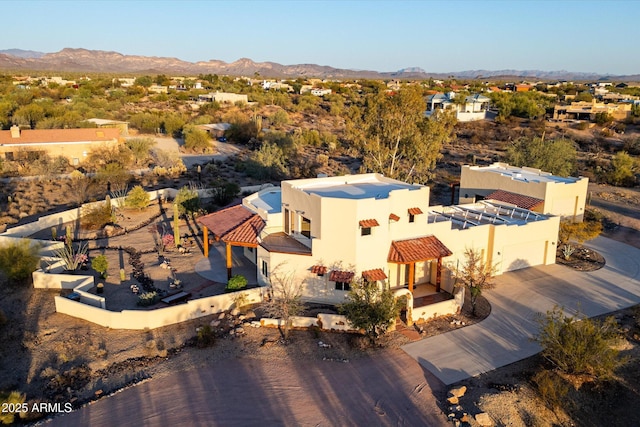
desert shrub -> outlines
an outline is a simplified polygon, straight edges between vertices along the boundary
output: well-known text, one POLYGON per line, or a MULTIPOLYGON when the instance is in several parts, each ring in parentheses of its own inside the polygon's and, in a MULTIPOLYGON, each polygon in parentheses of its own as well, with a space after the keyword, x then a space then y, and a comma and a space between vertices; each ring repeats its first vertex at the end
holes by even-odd
POLYGON ((622 336, 614 317, 610 316, 603 321, 588 318, 582 319, 577 316, 568 316, 564 314, 562 309, 556 306, 544 315, 540 314, 538 319, 539 331, 534 338, 542 347, 542 355, 555 367, 568 374, 575 375, 587 375, 597 379, 607 379, 612 377, 616 369, 626 361, 619 357, 619 353, 615 346, 620 340, 622 336))
POLYGON ((100 274, 102 278, 106 278, 106 273, 108 269, 108 261, 105 255, 98 255, 92 259, 91 264, 92 268, 100 274))
POLYGON ((108 224, 116 222, 116 217, 110 205, 106 203, 99 203, 96 205, 83 208, 81 223, 85 229, 94 230, 99 229, 108 224))
POLYGON ((640 169, 638 161, 626 152, 622 151, 614 155, 611 161, 611 167, 608 176, 608 183, 618 186, 629 186, 633 185, 635 179, 635 175, 640 169))
POLYGON ((174 204, 178 204, 178 210, 180 215, 192 214, 196 212, 200 209, 200 199, 197 191, 189 186, 184 186, 179 190, 174 199, 174 204))
POLYGON ((237 183, 223 180, 220 181, 216 181, 210 190, 214 203, 219 206, 225 206, 231 202, 240 192, 240 187, 237 183))
POLYGON ((566 244, 573 241, 582 244, 586 241, 598 237, 602 231, 602 219, 592 219, 593 215, 586 219, 582 222, 575 222, 568 220, 564 220, 560 222, 559 233, 558 238, 559 242, 566 244))
POLYGON ((10 412, 4 410, 6 406, 9 406, 21 408, 25 403, 26 396, 17 391, 12 391, 14 392, 0 394, 0 406, 2 406, 3 410, 0 414, 0 424, 11 424, 15 421, 16 415, 20 416, 19 415, 24 412, 28 412, 29 411, 10 412))
POLYGON ((538 372, 531 379, 540 397, 551 410, 554 410, 560 407, 564 402, 569 390, 569 384, 555 372, 546 369, 538 372))
POLYGON ((0 271, 2 271, 11 286, 24 283, 37 268, 40 258, 38 254, 39 247, 33 244, 28 240, 20 240, 16 242, 7 243, 0 245, 0 271))
POLYGON ((157 292, 153 291, 151 292, 145 292, 139 295, 138 298, 137 305, 145 307, 150 306, 156 303, 159 299, 160 298, 157 292))
POLYGON ((272 114, 269 118, 274 127, 275 126, 285 125, 289 123, 289 117, 287 113, 283 110, 279 110, 272 114))
POLYGON ((205 348, 213 345, 215 341, 215 333, 213 329, 212 329, 210 325, 205 325, 198 328, 197 327, 196 343, 199 348, 205 348))
POLYGON ((246 288, 247 284, 247 280, 244 276, 240 275, 235 275, 229 279, 229 280, 225 289, 228 291, 235 291, 240 290, 246 288))
POLYGON ((150 201, 150 197, 148 193, 144 189, 142 186, 135 186, 128 192, 125 201, 125 206, 141 210, 145 208, 149 205, 150 201))
POLYGON ((202 153, 207 153, 212 151, 212 146, 210 138, 207 132, 201 129, 193 127, 189 127, 184 130, 185 137, 184 138, 184 145, 185 149, 191 152, 202 153))

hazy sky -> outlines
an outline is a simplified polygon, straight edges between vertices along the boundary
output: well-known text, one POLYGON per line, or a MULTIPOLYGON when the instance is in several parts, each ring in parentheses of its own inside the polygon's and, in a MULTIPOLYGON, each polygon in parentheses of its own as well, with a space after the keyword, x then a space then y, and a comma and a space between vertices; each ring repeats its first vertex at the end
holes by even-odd
POLYGON ((393 71, 408 67, 420 67, 429 72, 444 72, 483 69, 531 69, 622 74, 640 74, 640 49, 638 31, 640 23, 640 1, 520 1, 263 1, 5 1, 1 1, 0 49, 16 48, 46 52, 56 52, 66 47, 113 51, 125 54, 174 57, 192 62, 216 59, 231 62, 243 57, 286 64, 313 63, 341 68, 393 71))

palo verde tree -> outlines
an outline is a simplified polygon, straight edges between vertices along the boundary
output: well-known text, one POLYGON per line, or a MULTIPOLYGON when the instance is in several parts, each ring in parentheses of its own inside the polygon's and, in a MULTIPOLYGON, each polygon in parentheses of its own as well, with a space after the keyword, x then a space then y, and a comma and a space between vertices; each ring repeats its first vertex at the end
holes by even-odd
POLYGON ((532 139, 524 138, 519 139, 507 149, 507 161, 514 166, 523 166, 535 168, 560 176, 568 176, 575 170, 576 156, 576 150, 574 142, 567 139, 545 140, 544 137, 536 137, 532 139))
POLYGON ((346 126, 346 137, 363 156, 363 167, 364 171, 381 173, 393 178, 417 182, 425 182, 430 179, 437 160, 441 157, 441 147, 452 139, 456 120, 453 112, 446 112, 426 118, 424 114, 426 107, 421 89, 417 86, 408 86, 391 95, 380 88, 365 96, 361 104, 350 108, 347 115, 346 126))
POLYGON ((356 328, 364 330, 373 345, 379 337, 387 332, 389 328, 395 321, 399 314, 400 308, 400 303, 395 299, 392 291, 385 286, 381 286, 376 282, 370 282, 360 279, 351 283, 349 292, 347 295, 347 301, 339 306, 340 312, 345 315, 349 322, 356 328))
POLYGON ((0 245, 0 270, 8 282, 9 285, 14 286, 25 283, 26 281, 36 269, 40 260, 40 256, 38 255, 39 247, 31 244, 31 241, 25 239, 9 243, 4 243, 0 245))
POLYGON ((476 306, 477 300, 484 290, 493 286, 491 280, 494 276, 497 270, 497 264, 492 265, 486 262, 483 257, 481 251, 467 248, 464 253, 465 258, 462 267, 458 266, 453 270, 454 275, 457 285, 461 284, 469 290, 470 294, 470 300, 472 307, 472 314, 476 316, 476 306))
POLYGON ((302 283, 296 279, 294 272, 285 270, 286 264, 280 264, 271 271, 268 279, 270 283, 270 297, 268 301, 264 303, 263 308, 268 315, 282 320, 281 331, 282 337, 285 343, 289 340, 289 334, 292 324, 293 317, 301 314, 304 308, 301 298, 302 296, 302 283))

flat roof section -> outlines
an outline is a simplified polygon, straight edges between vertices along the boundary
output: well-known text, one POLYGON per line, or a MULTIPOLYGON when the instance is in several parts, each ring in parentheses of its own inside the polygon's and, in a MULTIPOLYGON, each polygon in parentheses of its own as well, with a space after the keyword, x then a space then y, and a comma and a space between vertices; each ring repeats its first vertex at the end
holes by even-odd
POLYGON ((278 188, 270 189, 267 191, 260 192, 255 194, 256 197, 250 198, 249 203, 255 207, 263 210, 267 212, 268 214, 279 213, 281 212, 282 206, 281 190, 278 186, 278 188))
POLYGON ((414 184, 410 184, 397 180, 389 178, 377 173, 369 173, 367 174, 352 175, 285 181, 294 188, 303 191, 309 194, 315 194, 322 197, 340 198, 347 199, 366 199, 370 198, 383 199, 389 197, 390 192, 397 190, 419 190, 425 186, 414 184))
POLYGON ((485 167, 472 167, 473 170, 481 172, 498 173, 504 176, 510 177, 511 179, 523 182, 529 182, 540 183, 544 182, 561 183, 576 183, 580 178, 568 177, 562 177, 553 175, 548 173, 533 169, 517 167, 502 163, 496 163, 485 167))

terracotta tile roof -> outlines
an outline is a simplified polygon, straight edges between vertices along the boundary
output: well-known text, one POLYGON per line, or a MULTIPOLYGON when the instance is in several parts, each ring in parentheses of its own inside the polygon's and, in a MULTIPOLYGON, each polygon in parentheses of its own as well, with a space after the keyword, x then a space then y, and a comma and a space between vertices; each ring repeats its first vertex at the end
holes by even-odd
POLYGON ((389 219, 395 221, 399 221, 400 219, 401 218, 397 215, 393 213, 392 212, 389 216, 389 219))
POLYGON ((242 205, 237 205, 197 218, 197 222, 209 229, 217 239, 220 239, 226 242, 241 243, 257 245, 257 237, 264 227, 264 221, 258 216, 242 205))
POLYGON ((375 219, 366 219, 368 220, 363 220, 359 221, 359 225, 364 228, 380 226, 377 220, 375 219))
POLYGON ((339 282, 351 282, 354 276, 353 272, 334 270, 330 273, 329 279, 330 281, 339 282))
POLYGON ((409 263, 445 257, 453 254, 441 241, 434 236, 428 236, 417 238, 404 240, 392 241, 388 256, 388 261, 394 263, 409 263))
POLYGON ((372 282, 373 281, 380 281, 384 280, 388 277, 387 276, 382 269, 374 269, 370 270, 364 271, 362 273, 363 278, 368 281, 372 282))
POLYGON ((422 214, 423 213, 421 209, 417 207, 412 207, 414 208, 409 208, 408 211, 409 214, 414 215, 422 214))
POLYGON ((506 191, 502 190, 497 190, 490 194, 485 198, 488 200, 495 200, 504 202, 512 204, 522 208, 530 210, 543 204, 544 200, 532 197, 506 191))
POLYGON ((10 130, 6 130, 0 131, 0 144, 42 144, 72 142, 104 142, 113 140, 117 140, 120 136, 120 130, 115 128, 83 128, 81 129, 53 129, 21 130, 19 138, 12 138, 10 130))
POLYGON ((260 216, 254 214, 253 216, 228 233, 222 236, 221 239, 226 242, 237 243, 241 243, 258 246, 258 237, 265 225, 265 223, 260 216))
POLYGON ((311 273, 316 274, 322 275, 326 274, 327 270, 327 267, 322 265, 315 265, 311 267, 311 273))

